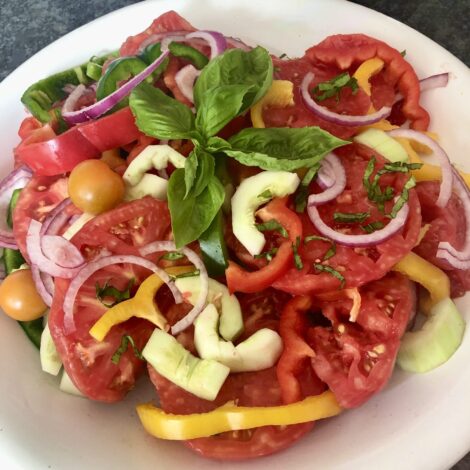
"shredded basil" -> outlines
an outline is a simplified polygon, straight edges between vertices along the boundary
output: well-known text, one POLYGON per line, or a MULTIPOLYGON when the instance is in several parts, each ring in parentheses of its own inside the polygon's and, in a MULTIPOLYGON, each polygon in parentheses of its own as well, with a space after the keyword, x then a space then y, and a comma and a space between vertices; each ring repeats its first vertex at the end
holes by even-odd
POLYGON ((179 260, 185 257, 185 256, 183 253, 175 251, 176 252, 169 252, 161 256, 160 259, 171 261, 174 261, 179 260))
POLYGON ((320 166, 320 163, 314 165, 307 171, 302 180, 297 191, 295 198, 295 210, 299 213, 303 213, 306 207, 307 203, 308 195, 309 195, 308 191, 310 184, 315 176, 316 176, 320 166))
POLYGON ((361 229, 363 230, 367 233, 372 233, 377 230, 381 229, 385 226, 384 225, 383 223, 379 221, 374 221, 376 222, 372 222, 364 226, 360 226, 361 229))
POLYGON ((409 197, 409 190, 416 186, 416 180, 411 176, 407 181, 404 186, 401 194, 395 203, 390 213, 386 216, 390 218, 395 218, 398 213, 406 202, 408 201, 409 197))
POLYGON ((176 275, 169 275, 174 279, 178 279, 190 277, 199 276, 200 274, 200 270, 198 269, 191 271, 184 273, 183 273, 176 275))
POLYGON ((344 223, 361 223, 365 221, 369 216, 370 218, 370 212, 350 213, 334 212, 333 217, 335 222, 344 223))
POLYGON ((403 57, 405 57, 407 53, 406 49, 402 51, 401 50, 400 55, 403 57))
POLYGON ((340 281, 340 286, 341 290, 344 286, 345 284, 345 279, 343 275, 333 268, 331 266, 325 265, 319 263, 315 263, 314 262, 313 267, 318 271, 326 272, 332 275, 340 281))
POLYGON ((270 250, 266 252, 263 252, 259 254, 254 256, 255 259, 261 259, 265 258, 268 262, 271 261, 277 252, 278 250, 279 249, 275 247, 270 250))
POLYGON ((282 53, 279 57, 279 59, 289 58, 288 57, 286 53, 282 53))
POLYGON ((295 243, 292 244, 293 251, 294 255, 294 262, 295 266, 298 270, 302 270, 303 268, 303 263, 301 258, 298 252, 298 250, 300 243, 300 238, 299 235, 296 239, 295 243))
POLYGON ((352 90, 354 96, 357 92, 359 87, 356 78, 350 76, 348 72, 344 72, 333 78, 325 82, 319 83, 313 90, 313 92, 317 101, 322 101, 331 97, 335 97, 338 103, 340 97, 340 93, 343 88, 348 87, 352 90))
POLYGON ((311 241, 319 241, 332 242, 331 240, 325 237, 316 235, 311 235, 304 238, 304 244, 306 244, 310 242, 311 241))
POLYGON ((110 308, 119 303, 130 298, 131 296, 131 290, 135 282, 134 278, 129 280, 126 290, 121 291, 115 287, 108 285, 107 280, 102 288, 97 281, 95 286, 96 296, 99 301, 106 307, 110 308), (105 298, 114 298, 114 302, 109 303, 105 302, 105 298))
POLYGON ((119 362, 123 354, 128 350, 129 343, 133 349, 135 355, 139 360, 144 360, 143 356, 135 344, 133 338, 129 335, 123 335, 121 339, 121 343, 119 347, 115 352, 111 358, 112 362, 117 365, 119 362))
POLYGON ((333 240, 332 244, 328 250, 325 254, 323 258, 324 261, 328 260, 336 254, 336 244, 333 240))
POLYGON ((258 198, 263 199, 271 199, 273 197, 272 193, 269 189, 264 191, 258 195, 258 198))
POLYGON ((255 224, 255 226, 258 230, 262 232, 267 231, 275 231, 279 232, 282 237, 287 238, 288 238, 288 233, 286 229, 276 220, 272 219, 264 223, 255 224))

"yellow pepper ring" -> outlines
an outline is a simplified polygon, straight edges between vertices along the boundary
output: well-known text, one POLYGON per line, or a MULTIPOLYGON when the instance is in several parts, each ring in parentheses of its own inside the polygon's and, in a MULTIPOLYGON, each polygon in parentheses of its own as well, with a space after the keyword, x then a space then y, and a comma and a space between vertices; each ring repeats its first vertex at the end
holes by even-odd
POLYGON ((168 414, 151 404, 142 404, 137 406, 137 412, 142 424, 148 433, 157 438, 171 440, 186 440, 210 436, 228 431, 249 429, 269 425, 275 425, 279 426, 309 422, 334 416, 342 411, 333 393, 329 390, 319 395, 308 397, 302 401, 287 405, 267 407, 238 407, 231 404, 225 405, 207 413, 184 415, 178 415, 168 414))
MULTIPOLYGON (((157 292, 164 283, 158 275, 154 274, 146 279, 139 287, 134 297, 118 304, 110 308, 93 326, 89 332, 92 337, 98 341, 102 341, 106 336, 112 327, 128 320, 133 317, 136 317, 148 320, 164 331, 168 329, 168 325, 167 321, 158 308, 154 301, 154 297, 157 292)), ((193 270, 194 266, 179 266, 166 269, 167 273, 175 275, 185 273, 193 270)))

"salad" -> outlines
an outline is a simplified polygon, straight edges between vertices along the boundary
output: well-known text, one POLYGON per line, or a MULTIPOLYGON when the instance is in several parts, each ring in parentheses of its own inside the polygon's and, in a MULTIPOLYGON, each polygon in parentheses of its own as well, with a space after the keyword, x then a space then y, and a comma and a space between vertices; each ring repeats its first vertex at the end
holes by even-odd
POLYGON ((284 449, 311 431, 314 423, 360 405, 386 386, 396 364, 411 372, 427 372, 448 360, 459 346, 466 327, 452 300, 468 291, 469 175, 457 171, 429 128, 429 115, 419 102, 420 94, 447 84, 447 73, 419 80, 403 52, 363 34, 331 36, 308 49, 302 58, 278 57, 217 32, 196 30, 174 11, 157 18, 147 30, 129 38, 118 51, 34 83, 21 98, 30 113, 19 127, 20 144, 14 149, 15 169, 0 185, 4 225, 0 234, 6 277, 0 287, 0 307, 19 323, 40 350, 42 370, 57 376, 63 367, 61 389, 109 404, 123 399, 146 370, 156 389, 157 404, 139 404, 137 411, 144 428, 157 438, 179 440, 204 457, 231 460, 261 456, 284 449), (440 166, 429 164, 423 156, 433 153, 440 166), (418 327, 418 312, 425 315, 423 326, 418 327))

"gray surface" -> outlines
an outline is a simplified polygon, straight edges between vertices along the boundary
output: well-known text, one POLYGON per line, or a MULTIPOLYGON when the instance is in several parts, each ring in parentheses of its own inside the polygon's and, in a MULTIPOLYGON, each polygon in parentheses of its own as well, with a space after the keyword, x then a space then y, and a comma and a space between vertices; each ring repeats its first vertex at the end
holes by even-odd
MULTIPOLYGON (((0 80, 2 79, 28 58, 51 42, 72 30, 96 18, 116 9, 136 2, 125 0, 106 0, 92 1, 78 0, 65 2, 61 0, 0 0, 0 69, 0 80)), ((364 0, 354 2, 372 8, 405 23, 438 42, 468 65, 470 64, 470 28, 469 24, 470 14, 470 0, 364 0)), ((470 453, 452 469, 455 470, 470 470, 470 453)))

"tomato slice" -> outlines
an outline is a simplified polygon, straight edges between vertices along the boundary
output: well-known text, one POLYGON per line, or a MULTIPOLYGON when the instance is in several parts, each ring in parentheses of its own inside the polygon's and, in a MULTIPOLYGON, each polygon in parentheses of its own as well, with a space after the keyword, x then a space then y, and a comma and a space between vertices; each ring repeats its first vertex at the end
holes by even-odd
MULTIPOLYGON (((112 328, 102 343, 98 342, 89 335, 90 328, 107 309, 96 296, 96 285, 102 286, 106 283, 123 291, 129 284, 130 280, 134 279, 134 290, 150 274, 147 270, 131 265, 111 265, 99 271, 89 278, 80 289, 75 304, 75 331, 66 334, 64 330, 64 318, 63 305, 64 297, 70 281, 56 278, 56 290, 49 317, 49 325, 52 336, 67 372, 78 389, 90 399, 108 402, 120 400, 134 385, 136 379, 143 369, 144 363, 137 358, 131 348, 124 353, 116 366, 110 359, 120 345, 123 335, 130 335, 139 349, 143 348, 154 328, 149 322, 135 318, 112 328)), ((170 225, 169 211, 165 202, 146 197, 120 206, 93 219, 76 234, 72 241, 81 251, 87 260, 91 260, 105 249, 112 254, 137 254, 139 247, 152 241, 163 239, 168 232, 170 225)))
POLYGON ((318 302, 323 314, 331 323, 330 327, 316 326, 308 330, 308 342, 316 354, 311 360, 314 371, 332 390, 341 406, 348 408, 359 406, 386 385, 392 373, 401 338, 414 309, 415 293, 413 283, 399 273, 390 273, 383 278, 368 284, 360 289, 361 299, 361 306, 356 322, 349 321, 349 313, 351 309, 352 301, 346 298, 333 301, 318 302))
MULTIPOLYGON (((421 225, 420 205, 415 190, 410 190, 409 197, 410 214, 403 229, 386 241, 369 248, 354 248, 337 244, 335 254, 327 260, 329 266, 339 272, 345 279, 345 287, 357 287, 384 276, 399 260, 412 250, 417 241, 421 225)), ((354 213, 369 212, 373 221, 378 220, 387 225, 388 220, 373 202, 369 200, 362 179, 371 154, 364 146, 352 145, 337 150, 347 174, 347 183, 345 191, 334 200, 319 207, 320 215, 328 225, 341 229, 347 228, 351 233, 364 233, 357 224, 335 224, 334 212, 354 213)), ((320 240, 313 240, 307 243, 301 243, 299 250, 304 266, 303 270, 292 268, 282 277, 274 282, 274 287, 296 295, 305 295, 336 290, 342 286, 340 280, 327 272, 316 272, 313 264, 322 261, 331 244, 320 240)), ((382 190, 387 186, 394 188, 396 194, 400 194, 403 186, 408 177, 402 173, 391 173, 381 178, 382 190)), ((311 222, 308 216, 305 212, 301 216, 304 237, 320 235, 311 222)), ((376 169, 382 166, 386 161, 376 154, 376 169)), ((393 201, 387 201, 385 205, 385 213, 390 212, 393 201)), ((315 182, 310 189, 315 190, 315 182)))
POLYGON ((41 129, 35 131, 14 149, 15 158, 30 167, 36 174, 51 176, 62 174, 71 171, 77 164, 86 159, 99 157, 104 151, 120 147, 136 140, 141 134, 135 124, 134 118, 129 108, 125 108, 110 115, 91 122, 78 125, 73 127, 59 136, 53 136, 47 140, 42 139, 38 140, 32 139, 41 129))

